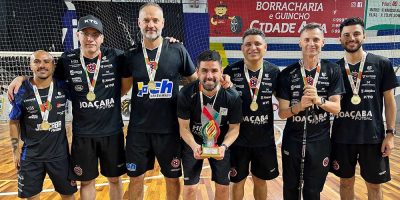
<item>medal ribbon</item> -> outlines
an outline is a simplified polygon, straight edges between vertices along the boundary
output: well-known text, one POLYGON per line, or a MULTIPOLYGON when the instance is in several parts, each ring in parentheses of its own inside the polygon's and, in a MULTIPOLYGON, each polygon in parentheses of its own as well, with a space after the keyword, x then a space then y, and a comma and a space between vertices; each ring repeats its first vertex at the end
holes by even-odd
POLYGON ((156 65, 154 66, 152 66, 147 53, 146 47, 145 47, 143 39, 142 40, 142 49, 144 57, 144 61, 145 61, 147 71, 149 78, 150 81, 154 81, 157 69, 158 69, 158 65, 162 48, 163 42, 163 40, 161 40, 161 42, 157 50, 156 56, 154 61, 152 62, 156 65))
POLYGON ((346 73, 352 89, 353 95, 358 95, 359 90, 362 77, 362 74, 366 58, 367 54, 368 53, 364 53, 363 57, 362 57, 358 71, 356 84, 354 84, 354 81, 350 71, 349 65, 347 61, 346 56, 344 56, 345 67, 346 73))
MULTIPOLYGON (((305 71, 304 64, 303 60, 300 60, 299 63, 301 67, 300 68, 303 79, 304 86, 310 85, 312 85, 308 83, 305 71)), ((318 81, 321 68, 321 64, 319 61, 318 64, 316 68, 316 72, 314 76, 312 86, 315 87, 316 87, 318 81)))
POLYGON ((258 98, 258 94, 261 83, 261 81, 263 73, 263 67, 264 69, 263 65, 260 69, 257 80, 256 88, 253 95, 253 89, 252 91, 251 84, 249 75, 249 71, 248 68, 246 64, 244 64, 244 72, 247 82, 248 82, 251 96, 252 102, 256 102, 257 98, 258 98))
POLYGON ((93 78, 93 79, 91 82, 85 65, 84 56, 83 58, 83 53, 81 50, 80 55, 80 60, 82 68, 86 75, 89 91, 94 93, 94 89, 96 84, 98 75, 99 73, 101 61, 101 52, 99 53, 96 65, 95 72, 93 78))
POLYGON ((38 103, 41 114, 42 120, 44 121, 48 121, 49 111, 49 109, 47 109, 51 106, 51 102, 53 91, 53 82, 51 82, 47 97, 47 101, 45 102, 47 105, 47 107, 43 104, 39 93, 37 88, 36 85, 32 85, 33 87, 34 92, 37 103, 38 103))

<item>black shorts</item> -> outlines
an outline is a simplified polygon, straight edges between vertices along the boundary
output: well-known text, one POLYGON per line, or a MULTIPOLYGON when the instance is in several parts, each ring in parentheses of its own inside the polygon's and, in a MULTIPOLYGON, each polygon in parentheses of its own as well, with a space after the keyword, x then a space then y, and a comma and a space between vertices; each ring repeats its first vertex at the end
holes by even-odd
MULTIPOLYGON (((182 160, 184 175, 184 185, 194 185, 199 182, 203 164, 203 160, 198 160, 194 158, 193 152, 191 148, 184 142, 182 153, 182 160)), ((211 180, 221 185, 229 185, 230 159, 230 150, 226 150, 223 160, 217 160, 213 158, 208 158, 209 163, 211 168, 212 174, 211 180)))
POLYGON ((124 141, 123 133, 118 134, 109 136, 99 137, 85 137, 73 136, 71 153, 72 167, 74 174, 73 179, 81 181, 87 181, 95 179, 99 175, 98 168, 98 160, 100 160, 100 166, 101 174, 107 177, 118 177, 122 175, 126 172, 125 162, 124 141))
POLYGON ((360 173, 364 180, 370 183, 379 184, 387 182, 391 180, 389 164, 389 157, 382 157, 381 146, 383 144, 341 144, 332 142, 332 151, 331 156, 332 160, 331 167, 330 171, 339 177, 344 178, 352 178, 355 174, 355 168, 357 161, 360 165, 360 173))
POLYGON ((67 157, 64 159, 55 161, 45 162, 35 162, 20 160, 20 169, 18 172, 18 198, 28 198, 34 196, 42 191, 43 184, 46 174, 48 174, 54 186, 55 190, 59 193, 63 195, 71 195, 75 193, 77 189, 75 181, 71 181, 68 176, 71 172, 69 160, 67 157))
MULTIPOLYGON (((304 199, 319 199, 321 190, 322 191, 329 169, 330 141, 329 139, 319 141, 307 142, 306 149, 303 181, 304 179, 303 195, 304 199)), ((302 142, 292 140, 290 137, 283 140, 281 151, 282 155, 283 183, 284 199, 298 199, 298 192, 300 175, 301 163, 302 142)))
POLYGON ((275 144, 269 146, 263 147, 250 147, 238 146, 234 145, 230 147, 231 160, 231 167, 230 178, 231 182, 237 183, 241 181, 247 177, 249 173, 249 165, 251 162, 251 170, 252 175, 264 180, 270 180, 276 178, 279 174, 277 159, 277 155, 276 148, 275 144))
POLYGON ((177 178, 182 175, 181 168, 181 141, 180 137, 178 133, 172 134, 160 134, 137 132, 129 132, 126 138, 126 164, 127 172, 128 176, 133 177, 137 177, 154 168, 155 159, 156 157, 161 169, 161 172, 165 177, 170 178, 177 178))

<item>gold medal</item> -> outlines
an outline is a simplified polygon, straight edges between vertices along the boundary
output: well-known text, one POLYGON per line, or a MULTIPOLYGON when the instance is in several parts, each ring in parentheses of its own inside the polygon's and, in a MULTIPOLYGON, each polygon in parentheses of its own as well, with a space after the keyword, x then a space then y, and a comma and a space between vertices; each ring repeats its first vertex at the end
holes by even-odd
POLYGON ((256 102, 252 102, 250 105, 250 109, 253 111, 257 111, 258 109, 258 104, 256 102))
POLYGON ((42 130, 46 130, 46 131, 50 129, 50 123, 47 121, 43 121, 40 125, 40 129, 42 130))
POLYGON ((92 101, 94 101, 96 97, 95 93, 91 91, 86 95, 87 100, 92 101))
POLYGON ((359 95, 353 95, 351 99, 352 104, 356 105, 360 104, 361 100, 361 99, 359 95))
POLYGON ((156 85, 154 81, 149 81, 148 84, 148 89, 151 90, 155 90, 156 89, 156 85))

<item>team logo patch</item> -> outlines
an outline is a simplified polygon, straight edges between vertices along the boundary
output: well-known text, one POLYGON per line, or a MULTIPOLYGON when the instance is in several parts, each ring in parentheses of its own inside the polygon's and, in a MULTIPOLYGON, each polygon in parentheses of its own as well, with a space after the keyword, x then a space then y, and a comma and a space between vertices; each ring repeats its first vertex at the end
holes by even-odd
POLYGON ((71 180, 70 183, 70 185, 74 187, 74 186, 78 186, 77 185, 75 180, 71 180))
POLYGON ((285 150, 284 149, 283 153, 288 156, 289 156, 289 151, 285 150))
POLYGON ((329 159, 327 156, 323 161, 323 163, 322 163, 324 167, 327 167, 329 163, 329 159))
POLYGON ((229 174, 230 177, 234 177, 237 176, 237 172, 235 168, 231 168, 229 174))
POLYGON ((82 176, 83 172, 82 168, 79 166, 75 166, 74 169, 74 173, 79 176, 82 176))
POLYGON ((134 163, 126 163, 126 167, 128 171, 136 171, 136 164, 134 163))
POLYGON ((150 68, 154 70, 156 68, 157 64, 155 61, 151 61, 150 63, 149 61, 150 68))
POLYGON ((308 85, 313 85, 313 81, 314 81, 313 77, 309 76, 306 78, 306 80, 308 85))
POLYGON ((81 85, 75 85, 74 89, 75 87, 75 91, 79 92, 83 90, 83 86, 81 85))
POLYGON ((338 169, 339 171, 340 166, 338 162, 335 160, 334 160, 332 164, 333 169, 337 171, 338 169))
POLYGON ((95 63, 91 63, 87 65, 86 68, 89 73, 94 73, 96 69, 97 65, 95 63))
POLYGON ((171 162, 171 166, 174 168, 178 168, 180 165, 180 160, 176 158, 174 158, 171 162))
POLYGON ((250 80, 250 85, 251 89, 255 89, 257 85, 257 77, 252 77, 250 80))
POLYGON ((219 113, 224 116, 226 116, 228 113, 228 109, 223 107, 220 107, 220 112, 219 113))
POLYGON ((355 71, 353 72, 352 73, 353 81, 356 82, 357 81, 358 73, 359 72, 355 71))
POLYGON ((40 106, 41 111, 45 112, 43 111, 48 110, 50 111, 52 108, 52 106, 50 102, 46 101, 45 103, 40 105, 40 106))

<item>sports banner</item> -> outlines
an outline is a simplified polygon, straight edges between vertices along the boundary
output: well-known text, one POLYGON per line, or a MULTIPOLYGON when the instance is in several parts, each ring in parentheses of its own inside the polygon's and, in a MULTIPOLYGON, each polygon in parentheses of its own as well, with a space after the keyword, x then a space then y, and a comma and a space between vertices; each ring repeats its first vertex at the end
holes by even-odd
POLYGON ((265 33, 267 37, 298 37, 300 31, 307 23, 314 22, 321 24, 325 31, 325 37, 338 37, 340 23, 345 19, 349 17, 357 17, 364 18, 365 0, 351 0, 347 1, 337 0, 298 0, 294 1, 280 0, 269 0, 259 1, 239 0, 231 1, 209 0, 208 5, 210 20, 210 37, 236 37, 241 36, 243 32, 248 28, 256 28, 261 29, 265 33))
POLYGON ((366 9, 365 24, 367 30, 375 30, 396 29, 400 28, 400 0, 369 0, 366 5, 366 9))

